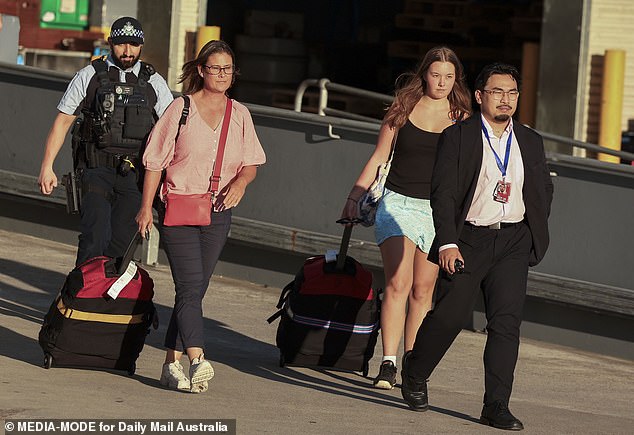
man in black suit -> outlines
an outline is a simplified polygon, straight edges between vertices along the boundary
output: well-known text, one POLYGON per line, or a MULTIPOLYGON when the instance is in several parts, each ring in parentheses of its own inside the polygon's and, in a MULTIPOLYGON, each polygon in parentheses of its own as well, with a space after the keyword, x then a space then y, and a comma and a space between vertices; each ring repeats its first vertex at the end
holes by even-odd
POLYGON ((519 333, 527 282, 528 267, 535 265, 543 258, 549 242, 547 221, 553 192, 553 187, 546 164, 542 137, 535 132, 512 120, 519 97, 519 74, 516 68, 497 62, 484 68, 476 80, 475 98, 482 110, 468 119, 446 129, 440 138, 432 180, 431 202, 436 233, 429 257, 441 267, 434 309, 426 317, 418 332, 414 348, 404 356, 402 376, 402 395, 412 410, 423 411, 428 408, 427 380, 471 315, 479 290, 483 292, 486 311, 488 336, 484 353, 485 379, 484 405, 479 422, 502 429, 521 430, 523 425, 508 409, 519 345, 519 333))

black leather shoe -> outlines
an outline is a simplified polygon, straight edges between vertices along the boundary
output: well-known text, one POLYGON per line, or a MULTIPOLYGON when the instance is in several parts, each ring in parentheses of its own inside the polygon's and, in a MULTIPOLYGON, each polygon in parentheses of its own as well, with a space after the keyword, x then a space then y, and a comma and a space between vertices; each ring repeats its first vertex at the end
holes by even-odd
POLYGON ((405 353, 403 358, 401 376, 402 374, 402 379, 401 390, 402 396, 411 409, 421 412, 428 410, 429 406, 428 404, 427 381, 415 381, 409 376, 408 363, 411 351, 405 353))
POLYGON ((494 427, 499 429, 520 431, 524 429, 524 427, 520 420, 513 416, 508 408, 508 406, 501 401, 497 401, 489 405, 483 407, 480 419, 480 423, 494 427))

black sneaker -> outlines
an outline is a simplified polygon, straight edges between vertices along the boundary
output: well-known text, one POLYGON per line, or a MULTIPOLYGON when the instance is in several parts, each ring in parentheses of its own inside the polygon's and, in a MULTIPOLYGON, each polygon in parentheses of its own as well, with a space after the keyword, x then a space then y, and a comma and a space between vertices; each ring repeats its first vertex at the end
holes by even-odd
POLYGON ((396 383, 397 368, 392 361, 386 360, 381 364, 378 376, 374 380, 373 384, 375 388, 384 389, 389 390, 393 388, 396 383))

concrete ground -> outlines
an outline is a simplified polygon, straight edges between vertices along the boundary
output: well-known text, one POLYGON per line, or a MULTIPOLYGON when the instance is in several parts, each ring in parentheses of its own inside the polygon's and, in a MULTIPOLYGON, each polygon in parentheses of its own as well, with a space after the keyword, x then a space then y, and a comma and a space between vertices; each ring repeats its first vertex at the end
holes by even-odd
MULTIPOLYGON (((163 355, 162 342, 173 299, 173 286, 168 266, 148 269, 155 282, 155 300, 162 323, 158 330, 152 332, 138 361, 136 374, 130 378, 125 373, 57 368, 42 369, 43 355, 37 341, 41 320, 74 262, 75 247, 29 236, 0 230, 0 410, 0 419, 69 418, 126 419, 190 418, 195 419, 237 419, 237 433, 308 434, 396 433, 401 434, 493 434, 501 431, 480 425, 477 421, 481 408, 483 381, 482 358, 485 334, 463 331, 431 377, 429 387, 431 409, 423 414, 410 411, 403 402, 398 386, 390 391, 372 390, 370 380, 358 374, 315 369, 279 367, 275 336, 277 323, 268 326, 265 319, 274 311, 280 290, 215 276, 204 303, 207 357, 212 360, 216 373, 207 393, 196 395, 166 390, 158 384, 163 355)), ((634 426, 634 364, 630 361, 615 359, 524 339, 521 348, 511 406, 512 412, 524 422, 526 434, 631 434, 634 426)), ((381 352, 379 343, 370 367, 370 376, 376 375, 381 352)))

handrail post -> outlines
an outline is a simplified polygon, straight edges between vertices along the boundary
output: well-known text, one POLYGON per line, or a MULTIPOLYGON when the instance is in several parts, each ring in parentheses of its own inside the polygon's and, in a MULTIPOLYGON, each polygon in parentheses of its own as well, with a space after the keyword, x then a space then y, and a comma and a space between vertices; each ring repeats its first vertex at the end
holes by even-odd
POLYGON ((326 78, 321 78, 318 83, 320 93, 319 95, 318 110, 318 114, 322 116, 326 115, 324 110, 327 106, 328 98, 328 93, 327 86, 330 82, 330 80, 326 78))
MULTIPOLYGON (((330 79, 323 78, 319 80, 319 90, 320 90, 318 106, 318 114, 321 116, 326 116, 325 109, 327 108, 328 96, 328 92, 327 87, 330 83, 330 79)), ((328 134, 330 138, 335 139, 341 139, 341 136, 334 133, 332 124, 328 124, 328 134)))
POLYGON ((318 81, 314 79, 307 79, 302 81, 298 87, 295 98, 294 105, 294 111, 301 112, 302 103, 304 94, 306 90, 309 86, 316 85, 318 84, 318 81))

